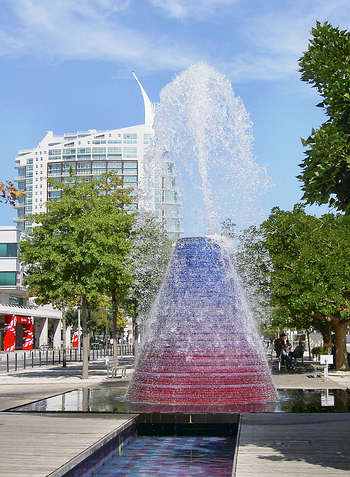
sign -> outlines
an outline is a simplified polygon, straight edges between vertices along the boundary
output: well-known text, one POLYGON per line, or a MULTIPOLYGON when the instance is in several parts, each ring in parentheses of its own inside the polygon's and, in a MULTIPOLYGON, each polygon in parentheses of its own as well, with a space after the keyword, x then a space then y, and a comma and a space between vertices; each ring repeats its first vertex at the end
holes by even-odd
POLYGON ((320 355, 320 364, 333 364, 333 355, 320 355))

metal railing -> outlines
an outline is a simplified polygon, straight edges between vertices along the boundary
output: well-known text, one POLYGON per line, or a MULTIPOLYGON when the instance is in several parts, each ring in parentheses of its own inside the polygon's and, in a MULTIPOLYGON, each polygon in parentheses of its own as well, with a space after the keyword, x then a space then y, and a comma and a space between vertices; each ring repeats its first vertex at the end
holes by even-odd
MULTIPOLYGON (((63 358, 63 354, 61 349, 37 349, 30 351, 9 352, 0 355, 0 373, 7 373, 20 370, 30 368, 53 365, 58 365, 62 364, 63 358)), ((90 349, 89 357, 89 361, 95 361, 113 355, 113 350, 111 346, 105 347, 94 347, 90 349)), ((78 350, 77 348, 66 349, 66 362, 78 362, 82 361, 83 351, 82 349, 78 350)), ((134 348, 133 345, 127 344, 118 344, 118 356, 133 356, 134 352, 134 348)))

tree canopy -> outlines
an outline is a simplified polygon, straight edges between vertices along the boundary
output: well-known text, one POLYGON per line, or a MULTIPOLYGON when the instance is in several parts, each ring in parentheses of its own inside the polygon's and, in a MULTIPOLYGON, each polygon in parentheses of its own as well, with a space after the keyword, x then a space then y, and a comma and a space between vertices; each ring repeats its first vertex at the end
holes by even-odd
POLYGON ((303 172, 297 177, 303 184, 302 189, 304 193, 303 198, 307 203, 328 204, 341 211, 350 212, 350 32, 334 27, 327 22, 323 24, 317 22, 316 27, 311 30, 312 37, 307 50, 299 60, 301 79, 315 87, 323 100, 316 106, 323 108, 328 118, 318 129, 313 129, 310 136, 302 141, 306 148, 304 161, 299 165, 303 172))
POLYGON ((83 336, 83 377, 87 378, 88 347, 87 310, 90 305, 96 303, 101 295, 108 295, 114 287, 126 293, 122 282, 131 274, 127 269, 127 258, 131 243, 129 237, 134 215, 126 209, 131 201, 130 190, 122 189, 120 180, 114 173, 100 179, 83 182, 72 176, 68 184, 49 181, 51 186, 61 191, 60 200, 47 202, 47 212, 31 216, 32 220, 39 225, 34 226, 31 235, 20 244, 20 259, 26 266, 24 284, 29 287, 29 291, 40 303, 59 303, 63 301, 72 304, 80 304, 82 308, 83 336))
POLYGON ((286 307, 289 314, 294 320, 294 326, 307 328, 313 326, 322 332, 324 336, 327 329, 335 330, 337 350, 337 369, 347 369, 345 336, 347 327, 350 322, 350 218, 345 215, 326 214, 319 218, 305 213, 304 208, 300 205, 296 205, 292 211, 284 211, 275 206, 269 217, 261 226, 265 245, 272 261, 273 269, 269 272, 271 279, 270 283, 274 305, 286 307))
POLYGON ((0 202, 7 203, 13 206, 15 206, 16 201, 26 194, 25 193, 24 191, 17 190, 13 183, 9 180, 8 180, 4 182, 0 181, 0 202))
POLYGON ((131 289, 130 299, 133 305, 134 311, 134 332, 135 340, 137 337, 137 321, 139 325, 148 313, 159 290, 171 255, 172 247, 172 243, 169 239, 159 220, 151 214, 147 212, 140 212, 136 214, 135 221, 131 233, 133 244, 130 254, 130 259, 132 266, 133 285, 131 289))

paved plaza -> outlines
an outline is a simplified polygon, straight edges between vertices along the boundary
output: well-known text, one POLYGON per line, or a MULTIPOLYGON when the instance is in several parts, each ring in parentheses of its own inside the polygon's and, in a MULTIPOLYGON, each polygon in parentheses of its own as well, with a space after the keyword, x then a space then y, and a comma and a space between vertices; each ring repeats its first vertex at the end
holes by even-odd
MULTIPOLYGON (((288 476, 331 476, 349 475, 350 469, 349 443, 350 439, 350 413, 319 413, 307 414, 267 413, 265 414, 242 414, 241 419, 240 441, 238 450, 236 476, 241 477, 271 476, 276 473, 288 476)), ((48 475, 59 475, 56 470, 88 448, 92 450, 94 445, 102 439, 115 433, 132 416, 117 414, 95 415, 67 413, 63 414, 46 413, 28 414, 8 412, 0 412, 0 451, 1 455, 0 470, 0 477, 23 476, 40 477, 48 475)), ((0 376, 0 411, 77 388, 88 387, 126 388, 133 369, 127 369, 127 379, 107 378, 104 363, 101 361, 90 363, 89 380, 80 379, 81 369, 79 364, 71 364, 65 369, 57 366, 38 368, 0 376)), ((331 372, 327 381, 320 372, 292 373, 281 372, 273 376, 277 388, 332 389, 350 389, 350 372, 331 372)))

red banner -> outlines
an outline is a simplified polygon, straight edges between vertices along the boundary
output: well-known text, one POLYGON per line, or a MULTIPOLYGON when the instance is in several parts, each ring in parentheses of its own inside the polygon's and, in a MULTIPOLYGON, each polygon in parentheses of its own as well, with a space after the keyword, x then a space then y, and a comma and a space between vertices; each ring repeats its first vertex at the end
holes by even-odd
POLYGON ((17 320, 15 315, 7 315, 5 316, 4 337, 4 351, 14 351, 15 349, 16 331, 16 324, 17 320))
POLYGON ((17 323, 22 323, 23 329, 23 336, 22 340, 23 346, 22 350, 32 350, 33 348, 33 335, 34 329, 33 318, 31 317, 17 317, 17 323), (20 318, 23 321, 19 321, 20 318))
POLYGON ((79 340, 78 332, 76 332, 73 334, 72 343, 72 347, 74 348, 78 348, 79 340))

